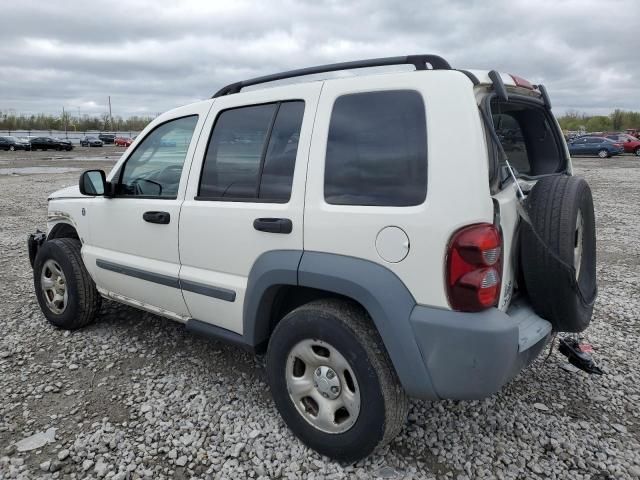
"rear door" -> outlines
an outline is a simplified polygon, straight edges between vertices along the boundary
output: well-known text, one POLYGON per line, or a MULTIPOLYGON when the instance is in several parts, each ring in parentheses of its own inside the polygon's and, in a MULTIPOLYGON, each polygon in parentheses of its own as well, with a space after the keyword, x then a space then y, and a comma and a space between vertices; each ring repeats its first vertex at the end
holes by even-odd
POLYGON ((242 312, 248 277, 254 263, 262 253, 274 250, 303 250, 303 212, 308 153, 316 108, 321 87, 321 83, 306 83, 225 96, 216 99, 199 141, 180 218, 180 280, 185 301, 193 318, 242 334, 242 312))
MULTIPOLYGON (((570 171, 570 162, 566 155, 564 140, 557 122, 549 111, 535 103, 515 98, 506 103, 495 98, 490 103, 494 127, 516 176, 522 176, 530 180, 543 175, 558 174, 570 171)), ((516 207, 519 201, 517 191, 512 180, 508 178, 500 183, 499 191, 493 193, 493 199, 499 204, 499 217, 503 240, 503 257, 502 288, 498 308, 505 310, 509 307, 517 278, 518 260, 518 237, 520 218, 516 207)), ((590 137, 578 139, 571 148, 571 154, 584 154, 584 147, 590 137)), ((505 163, 499 159, 500 168, 504 171, 505 163)))
POLYGON ((572 144, 571 153, 572 155, 576 155, 585 154, 585 151, 587 138, 580 138, 575 140, 576 141, 572 144))

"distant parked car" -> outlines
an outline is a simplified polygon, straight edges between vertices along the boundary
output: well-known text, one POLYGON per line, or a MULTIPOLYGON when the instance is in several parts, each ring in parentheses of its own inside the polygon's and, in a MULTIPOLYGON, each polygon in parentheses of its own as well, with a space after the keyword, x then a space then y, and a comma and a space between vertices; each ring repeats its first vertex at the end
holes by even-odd
POLYGON ((103 146, 103 142, 99 139, 97 137, 91 136, 84 136, 80 141, 80 145, 84 147, 101 147, 103 146))
POLYGON ((114 141, 114 142, 116 146, 120 146, 129 147, 132 143, 133 141, 134 140, 128 137, 116 137, 114 141))
POLYGON ((101 133, 98 135, 98 139, 102 141, 105 144, 113 144, 117 135, 110 133, 101 133))
POLYGON ((175 141, 168 140, 164 140, 164 139, 160 141, 160 147, 176 147, 176 145, 177 145, 175 141))
POLYGON ((640 156, 640 140, 633 136, 625 133, 621 133, 617 134, 608 134, 604 137, 611 140, 617 143, 619 143, 623 146, 625 153, 634 153, 635 155, 640 156))
POLYGON ((618 144, 604 137, 588 136, 582 136, 568 143, 569 152, 572 156, 583 155, 596 155, 602 158, 606 158, 623 153, 624 150, 621 144, 618 144))
POLYGON ((640 131, 639 129, 635 129, 631 128, 633 129, 627 129, 625 130, 626 134, 628 134, 633 136, 636 138, 640 138, 640 131))
POLYGON ((31 150, 64 150, 70 151, 73 147, 70 141, 66 140, 62 140, 50 137, 36 137, 31 140, 31 150))
POLYGON ((25 142, 17 137, 11 136, 6 136, 4 137, 0 137, 0 149, 9 151, 22 150, 30 150, 31 146, 29 142, 25 142))

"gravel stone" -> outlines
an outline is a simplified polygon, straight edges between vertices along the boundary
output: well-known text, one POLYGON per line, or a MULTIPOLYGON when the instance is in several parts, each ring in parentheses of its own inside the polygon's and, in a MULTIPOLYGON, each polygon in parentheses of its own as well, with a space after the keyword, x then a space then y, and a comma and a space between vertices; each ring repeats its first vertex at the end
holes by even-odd
POLYGON ((70 453, 71 452, 67 449, 63 449, 58 452, 57 456, 60 461, 64 461, 65 459, 69 457, 70 453))
MULTIPOLYGON (((29 175, 0 175, 0 260, 2 331, 0 338, 0 478, 40 479, 49 478, 169 479, 174 477, 213 480, 229 478, 321 480, 389 478, 419 480, 518 479, 640 479, 640 367, 634 355, 640 342, 640 252, 636 246, 640 237, 640 161, 628 155, 605 160, 583 158, 574 162, 575 172, 586 177, 592 188, 596 208, 599 293, 591 326, 580 338, 594 346, 596 360, 607 374, 593 377, 575 369, 565 370, 566 360, 555 350, 545 363, 548 348, 533 364, 492 397, 476 401, 411 401, 408 421, 395 441, 354 465, 344 465, 322 457, 298 441, 282 422, 269 396, 266 375, 261 363, 240 349, 206 340, 186 331, 183 325, 105 300, 95 325, 71 333, 52 327, 43 318, 33 292, 33 280, 25 245, 25 233, 46 226, 46 193, 77 183, 78 172, 29 175), (55 437, 25 453, 17 452, 18 441, 55 427, 55 437)), ((59 156, 50 152, 0 152, 2 167, 54 165, 81 169, 110 168, 123 151, 106 146, 101 149, 78 149, 59 156)))

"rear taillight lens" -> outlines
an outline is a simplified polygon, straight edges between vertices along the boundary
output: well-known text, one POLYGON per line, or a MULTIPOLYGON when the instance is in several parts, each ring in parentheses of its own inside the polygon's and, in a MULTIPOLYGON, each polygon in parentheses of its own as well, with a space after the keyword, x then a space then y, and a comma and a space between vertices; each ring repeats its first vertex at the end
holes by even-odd
POLYGON ((454 310, 465 311, 479 311, 496 305, 500 295, 502 264, 502 239, 499 231, 493 224, 477 224, 462 228, 455 233, 450 241, 447 256, 446 280, 450 305, 454 310))

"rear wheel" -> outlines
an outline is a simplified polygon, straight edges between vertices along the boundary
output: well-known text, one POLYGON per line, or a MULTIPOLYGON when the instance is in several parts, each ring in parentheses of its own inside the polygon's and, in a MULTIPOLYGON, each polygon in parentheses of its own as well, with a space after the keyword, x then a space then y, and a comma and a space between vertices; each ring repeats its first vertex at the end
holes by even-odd
POLYGON ((78 240, 69 238, 60 238, 44 242, 38 251, 34 263, 34 283, 36 295, 43 313, 49 322, 60 328, 67 329, 75 329, 85 326, 93 321, 101 303, 101 298, 83 263, 80 252, 81 245, 78 240))
POLYGON ((273 398, 281 415, 291 430, 306 444, 322 454, 340 461, 354 462, 370 454, 377 446, 386 444, 397 435, 406 419, 408 402, 377 331, 373 328, 365 312, 358 306, 345 301, 318 300, 297 308, 279 322, 270 340, 267 355, 268 376, 273 398))
POLYGON ((640 147, 637 147, 634 152, 636 156, 640 156, 640 147))
POLYGON ((603 149, 598 152, 598 156, 601 158, 606 158, 610 156, 609 152, 605 149, 603 149))

